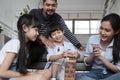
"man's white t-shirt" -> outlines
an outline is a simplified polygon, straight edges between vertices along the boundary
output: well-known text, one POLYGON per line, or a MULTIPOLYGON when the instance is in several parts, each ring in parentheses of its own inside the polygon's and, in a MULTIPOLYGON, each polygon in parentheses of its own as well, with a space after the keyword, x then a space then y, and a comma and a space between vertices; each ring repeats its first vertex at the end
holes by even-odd
MULTIPOLYGON (((20 41, 17 39, 12 39, 6 43, 3 47, 0 52, 0 65, 2 63, 4 59, 7 54, 7 52, 9 52, 13 53, 18 54, 18 53, 20 46, 20 41)), ((14 61, 13 63, 16 63, 16 57, 14 61)))

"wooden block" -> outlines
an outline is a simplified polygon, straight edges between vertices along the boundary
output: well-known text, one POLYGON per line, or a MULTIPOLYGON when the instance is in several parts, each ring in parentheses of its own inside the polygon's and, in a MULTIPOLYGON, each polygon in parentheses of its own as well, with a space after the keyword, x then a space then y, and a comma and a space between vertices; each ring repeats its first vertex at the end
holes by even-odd
POLYGON ((66 61, 65 71, 65 75, 64 80, 75 80, 75 76, 76 64, 76 60, 71 58, 71 59, 66 61))

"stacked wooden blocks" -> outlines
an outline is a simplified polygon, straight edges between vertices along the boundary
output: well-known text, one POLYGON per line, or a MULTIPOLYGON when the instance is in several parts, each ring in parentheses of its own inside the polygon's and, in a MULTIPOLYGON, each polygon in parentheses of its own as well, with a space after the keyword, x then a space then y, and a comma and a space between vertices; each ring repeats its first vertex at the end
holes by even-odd
POLYGON ((70 59, 66 61, 65 71, 65 75, 64 80, 75 80, 75 76, 76 66, 76 59, 74 58, 70 58, 70 59))

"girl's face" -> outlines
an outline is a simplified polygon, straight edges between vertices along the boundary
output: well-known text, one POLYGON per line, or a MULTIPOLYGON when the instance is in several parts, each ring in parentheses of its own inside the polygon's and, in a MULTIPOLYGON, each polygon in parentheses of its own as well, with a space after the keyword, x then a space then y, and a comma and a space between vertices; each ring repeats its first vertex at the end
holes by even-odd
POLYGON ((60 43, 63 41, 64 34, 63 31, 59 30, 57 30, 51 33, 51 37, 55 42, 60 43))
POLYGON ((25 33, 26 42, 30 40, 31 41, 35 41, 37 37, 38 33, 38 28, 36 27, 29 26, 31 27, 27 27, 24 29, 25 33))
POLYGON ((114 31, 112 28, 112 27, 109 21, 103 21, 101 24, 101 26, 99 32, 101 36, 101 41, 104 42, 111 42, 111 41, 116 33, 114 31))

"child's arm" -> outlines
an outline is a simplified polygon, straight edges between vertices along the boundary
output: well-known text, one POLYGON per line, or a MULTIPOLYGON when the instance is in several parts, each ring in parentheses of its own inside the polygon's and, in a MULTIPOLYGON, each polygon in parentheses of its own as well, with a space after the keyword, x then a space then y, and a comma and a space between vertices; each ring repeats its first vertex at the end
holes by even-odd
POLYGON ((64 58, 65 57, 78 58, 80 57, 80 54, 77 52, 71 53, 67 51, 68 52, 63 53, 64 58))
POLYGON ((63 58, 63 53, 59 54, 50 56, 50 61, 54 62, 55 61, 60 59, 63 58))
POLYGON ((79 58, 80 56, 80 55, 77 51, 73 53, 71 53, 67 50, 68 51, 64 51, 63 53, 55 55, 50 56, 50 61, 52 61, 53 62, 62 58, 68 57, 75 58, 79 58))
POLYGON ((0 66, 0 77, 9 78, 14 77, 18 77, 22 75, 18 72, 10 70, 9 69, 16 55, 15 53, 7 53, 7 54, 3 62, 0 66))
POLYGON ((23 76, 26 76, 31 75, 36 73, 33 72, 29 72, 25 74, 24 75, 19 73, 20 72, 10 70, 9 68, 13 62, 15 58, 16 54, 17 53, 13 53, 9 52, 9 54, 8 52, 2 64, 0 64, 0 79, 1 77, 4 78, 13 78, 14 77, 15 78, 23 76))

